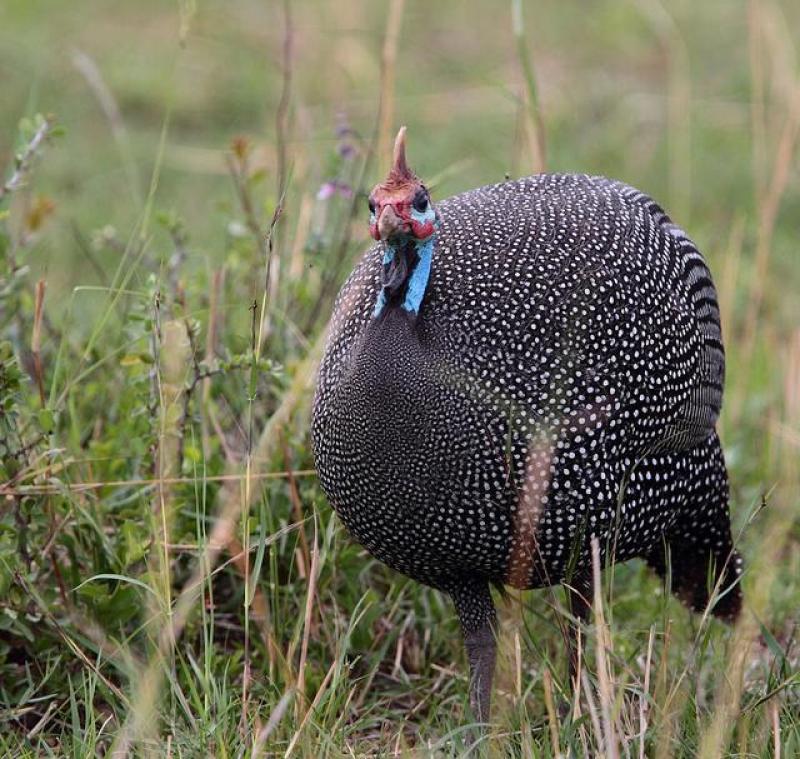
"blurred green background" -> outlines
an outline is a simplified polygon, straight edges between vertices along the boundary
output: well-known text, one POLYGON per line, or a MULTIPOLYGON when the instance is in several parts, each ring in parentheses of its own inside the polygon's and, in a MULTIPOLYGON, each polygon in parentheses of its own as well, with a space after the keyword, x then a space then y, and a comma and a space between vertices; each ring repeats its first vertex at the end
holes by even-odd
MULTIPOLYGON (((186 756, 256 755, 253 742, 270 714, 284 714, 286 694, 301 692, 269 740, 308 756, 409 745, 443 745, 464 722, 466 686, 460 637, 447 600, 376 565, 343 533, 317 486, 307 439, 309 393, 298 389, 314 370, 313 348, 330 314, 330 296, 368 242, 365 192, 381 177, 394 129, 408 124, 409 162, 439 197, 534 171, 531 95, 522 64, 532 65, 549 171, 597 173, 621 179, 652 195, 695 241, 709 263, 719 292, 727 357, 726 397, 720 429, 731 473, 733 522, 749 567, 744 590, 763 625, 742 644, 750 653, 741 711, 719 711, 715 681, 732 667, 738 644, 724 627, 683 613, 639 562, 616 569, 611 606, 621 709, 629 750, 635 750, 643 654, 651 646, 664 688, 652 696, 647 754, 697 756, 723 714, 720 745, 767 757, 776 729, 788 755, 799 750, 797 610, 800 606, 800 256, 800 4, 794 0, 540 0, 536 2, 177 0, 0 0, 0 161, 5 181, 30 129, 19 120, 51 113, 63 130, 36 161, 28 187, 0 201, 0 386, 14 459, 0 465, 0 589, 0 754, 40 756, 61 745, 83 757, 138 738, 158 757, 174 744, 186 756), (252 586, 270 614, 244 609, 242 567, 205 568, 203 604, 196 601, 180 640, 160 659, 155 641, 171 621, 175 602, 204 549, 227 490, 209 476, 244 478, 246 454, 262 430, 274 444, 257 464, 278 475, 294 467, 299 485, 277 478, 253 489, 250 517, 237 529, 243 542, 271 546, 252 586), (287 38, 290 55, 285 139, 286 197, 273 241, 280 266, 257 361, 251 343, 251 303, 264 293, 263 235, 279 201, 281 151, 278 127, 287 38), (170 529, 156 519, 165 449, 180 480, 169 492, 170 529), (171 403, 158 393, 171 355, 181 360, 171 403), (295 672, 299 642, 313 626, 305 682, 295 672), (319 537, 319 585, 308 583, 309 544, 319 537), (396 11, 396 65, 386 68, 383 50, 396 11), (246 145, 246 169, 232 182, 237 146, 246 145), (335 181, 354 197, 325 198, 320 190, 335 181), (46 281, 42 324, 35 314, 35 287, 46 281), (514 6, 524 16, 523 46, 514 33, 514 6), (248 192, 258 235, 249 226, 241 190, 248 192), (41 333, 39 370, 34 359, 34 333, 41 333), (162 564, 168 532, 174 546, 162 564), (320 708, 306 722, 312 697, 320 708), (761 501, 770 507, 750 522, 761 501)), ((525 688, 505 672, 498 731, 519 754, 528 737, 544 757, 557 755, 543 702, 544 673, 563 669, 560 604, 553 594, 526 594, 521 633, 525 688)), ((563 720, 555 729, 563 745, 599 751, 601 735, 563 720)))
MULTIPOLYGON (((166 124, 164 157, 155 205, 173 209, 186 219, 195 247, 212 263, 222 258, 222 231, 215 215, 232 198, 223 154, 233 136, 243 134, 263 142, 267 169, 274 169, 275 112, 280 94, 283 11, 281 2, 141 1, 137 2, 4 0, 0 8, 0 161, 9 162, 19 117, 37 111, 54 113, 67 132, 62 148, 51 153, 36 185, 57 203, 55 218, 31 258, 36 274, 47 272, 50 286, 67 287, 92 281, 74 237, 73 225, 86 234, 99 225, 113 224, 125 234, 141 209, 166 124), (85 71, 93 68, 117 104, 121 118, 117 136, 85 71)), ((625 180, 652 194, 694 236, 718 273, 732 222, 740 215, 755 220, 747 3, 726 1, 554 2, 524 3, 527 38, 534 61, 546 133, 548 170, 599 173, 625 180)), ((532 171, 521 134, 520 77, 508 3, 443 1, 406 3, 396 69, 395 123, 408 123, 412 164, 425 177, 444 175, 435 192, 440 196, 532 171)), ((325 180, 339 113, 365 137, 372 133, 379 97, 380 52, 389 8, 384 2, 293 3, 292 130, 288 153, 296 171, 318 184, 325 180)), ((800 5, 788 0, 768 4, 774 73, 764 97, 779 110, 791 90, 800 5)), ((795 169, 785 198, 770 273, 787 294, 798 290, 798 267, 793 265, 800 203, 795 169)), ((771 152, 778 143, 782 119, 773 118, 765 141, 771 152)), ((797 309, 782 315, 797 322, 797 309)), ((110 270, 117 262, 100 260, 110 270)))

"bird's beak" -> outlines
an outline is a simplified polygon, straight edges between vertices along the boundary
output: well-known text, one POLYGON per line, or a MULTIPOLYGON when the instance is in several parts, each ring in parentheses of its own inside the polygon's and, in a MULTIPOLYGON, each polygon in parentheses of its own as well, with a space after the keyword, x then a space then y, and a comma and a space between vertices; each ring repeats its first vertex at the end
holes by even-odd
POLYGON ((378 232, 381 240, 385 241, 396 234, 407 231, 408 224, 401 217, 397 215, 394 209, 391 205, 387 205, 382 210, 377 225, 378 232))

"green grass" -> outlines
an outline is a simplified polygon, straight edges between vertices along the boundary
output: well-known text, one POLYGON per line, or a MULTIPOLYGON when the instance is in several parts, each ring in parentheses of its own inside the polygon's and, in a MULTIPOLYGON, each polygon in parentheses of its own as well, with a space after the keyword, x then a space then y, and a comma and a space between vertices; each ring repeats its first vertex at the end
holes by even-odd
POLYGON ((404 3, 395 65, 381 67, 390 10, 379 2, 292 3, 291 76, 284 142, 279 135, 285 15, 280 2, 8 2, 0 6, 0 161, 4 183, 38 126, 36 113, 51 114, 61 131, 36 152, 24 186, 0 199, 0 756, 245 756, 445 755, 465 753, 467 675, 457 622, 447 599, 385 569, 351 541, 333 516, 315 479, 307 435, 310 389, 332 296, 368 238, 362 200, 316 198, 322 183, 335 178, 362 192, 378 178, 386 157, 371 155, 380 101, 391 127, 408 123, 410 160, 438 197, 532 170, 531 126, 541 112, 548 170, 605 173, 650 192, 696 240, 715 274, 723 313, 729 369, 721 431, 731 474, 733 520, 746 559, 748 612, 737 630, 686 612, 637 561, 604 574, 604 619, 587 630, 589 673, 579 715, 559 716, 565 688, 564 600, 560 590, 515 594, 501 603, 502 637, 493 727, 483 742, 489 756, 585 756, 618 746, 620 756, 775 756, 800 754, 800 467, 800 270, 796 252, 800 197, 798 130, 800 77, 796 54, 800 7, 789 1, 523 3, 525 38, 514 37, 510 3, 404 3), (264 295, 268 232, 278 286, 264 295), (518 56, 527 59, 536 83, 527 81, 518 56), (356 149, 352 158, 339 153, 342 138, 356 149), (343 122, 356 134, 336 137, 343 122))

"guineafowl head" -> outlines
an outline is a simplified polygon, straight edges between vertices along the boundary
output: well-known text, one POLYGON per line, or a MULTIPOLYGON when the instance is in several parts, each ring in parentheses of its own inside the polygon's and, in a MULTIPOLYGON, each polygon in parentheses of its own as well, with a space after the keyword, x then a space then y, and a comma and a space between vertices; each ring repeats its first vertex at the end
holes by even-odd
POLYGON ((396 304, 409 314, 418 314, 423 300, 430 273, 434 244, 434 234, 438 225, 438 217, 428 191, 422 182, 407 165, 405 153, 405 141, 406 127, 399 130, 394 147, 393 164, 386 179, 375 187, 369 195, 370 233, 375 240, 382 241, 384 253, 383 258, 382 286, 374 311, 375 318, 384 313, 386 304, 396 304))
POLYGON ((396 138, 394 147, 393 164, 386 179, 374 187, 369 197, 370 223, 370 233, 374 239, 400 244, 410 241, 426 241, 435 231, 436 214, 428 191, 422 182, 408 166, 405 153, 405 143, 406 127, 401 127, 396 138))

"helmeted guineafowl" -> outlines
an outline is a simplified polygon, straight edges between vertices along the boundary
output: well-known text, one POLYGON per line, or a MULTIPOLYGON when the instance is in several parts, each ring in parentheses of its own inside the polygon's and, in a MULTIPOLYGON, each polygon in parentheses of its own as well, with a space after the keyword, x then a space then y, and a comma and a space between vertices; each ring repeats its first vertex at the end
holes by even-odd
POLYGON ((321 485, 347 528, 373 555, 394 569, 451 594, 463 629, 471 672, 470 699, 476 718, 487 720, 495 655, 495 613, 490 584, 529 588, 566 583, 577 615, 587 611, 578 596, 591 572, 591 538, 597 538, 604 563, 643 557, 663 575, 670 569, 672 589, 694 609, 703 610, 710 597, 709 576, 721 591, 713 613, 731 620, 739 614, 741 560, 731 544, 726 466, 715 426, 721 403, 725 367, 717 300, 710 274, 696 246, 651 198, 625 184, 598 176, 543 174, 480 188, 432 204, 427 189, 405 163, 405 129, 400 129, 390 174, 369 196, 370 232, 378 242, 365 253, 338 295, 314 401, 312 439, 321 485))

